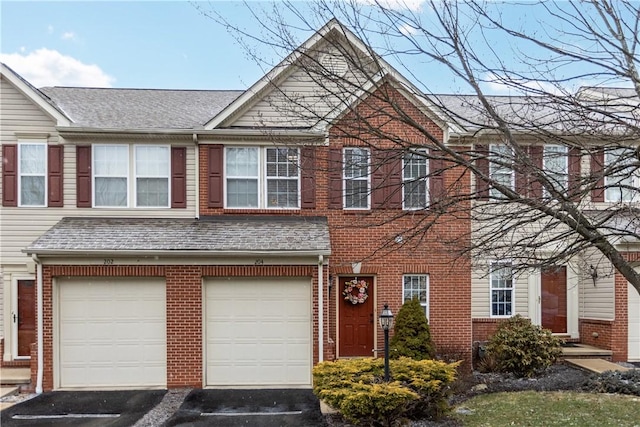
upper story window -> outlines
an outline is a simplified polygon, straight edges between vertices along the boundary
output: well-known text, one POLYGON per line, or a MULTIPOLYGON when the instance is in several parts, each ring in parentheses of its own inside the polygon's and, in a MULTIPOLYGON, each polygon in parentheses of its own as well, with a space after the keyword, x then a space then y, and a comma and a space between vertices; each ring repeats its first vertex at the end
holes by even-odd
POLYGON ((425 312, 427 319, 429 315, 429 275, 403 275, 403 303, 414 299, 418 299, 425 312))
POLYGON ((428 167, 428 162, 425 149, 417 151, 411 151, 404 154, 403 161, 403 208, 408 210, 425 208, 428 203, 428 181, 427 177, 429 172, 428 167))
MULTIPOLYGON (((559 145, 545 145, 543 152, 543 169, 552 184, 557 188, 566 191, 568 187, 568 152, 567 147, 559 145)), ((548 194, 546 190, 544 194, 548 194)))
POLYGON ((93 207, 125 207, 129 206, 163 208, 169 207, 170 181, 170 146, 124 145, 112 145, 94 144, 92 150, 93 178, 93 207), (130 177, 133 173, 134 179, 132 184, 130 177))
POLYGON ((497 262, 491 264, 490 279, 491 307, 491 317, 503 317, 512 316, 513 312, 514 296, 514 291, 512 270, 512 266, 510 262, 497 262))
POLYGON ((605 166, 608 168, 613 166, 612 172, 605 177, 605 202, 630 202, 639 200, 640 178, 638 174, 637 166, 634 166, 635 158, 633 151, 629 148, 619 148, 605 152, 605 166))
MULTIPOLYGON (((490 147, 490 155, 489 172, 491 180, 501 185, 514 190, 515 179, 514 176, 514 170, 509 166, 513 161, 513 154, 511 148, 504 144, 492 144, 490 147)), ((497 188, 493 187, 490 190, 490 197, 500 197, 503 195, 497 188)))
POLYGON ((46 206, 47 183, 47 144, 38 142, 26 142, 18 144, 19 196, 19 206, 23 206, 42 207, 46 206))
POLYGON ((299 150, 295 148, 225 147, 226 191, 226 208, 292 208, 296 209, 300 207, 300 181, 299 150))
POLYGON ((368 149, 364 148, 345 148, 343 152, 344 160, 343 178, 344 184, 344 207, 347 209, 370 209, 370 201, 370 153, 368 149))

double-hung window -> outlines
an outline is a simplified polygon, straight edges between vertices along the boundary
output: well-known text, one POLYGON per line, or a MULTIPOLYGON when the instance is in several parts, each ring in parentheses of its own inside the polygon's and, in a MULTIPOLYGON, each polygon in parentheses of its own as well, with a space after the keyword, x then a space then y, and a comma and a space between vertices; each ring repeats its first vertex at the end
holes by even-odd
POLYGON ((300 207, 300 165, 299 152, 298 148, 274 147, 225 147, 226 194, 226 208, 245 208, 296 209, 300 207))
POLYGON ((403 275, 403 303, 414 299, 418 299, 425 312, 427 319, 429 315, 429 275, 403 275))
MULTIPOLYGON (((490 169, 489 171, 491 180, 507 188, 514 189, 515 180, 514 175, 514 171, 510 165, 513 163, 513 153, 510 147, 504 144, 492 144, 490 147, 490 169)), ((490 197, 500 198, 503 194, 496 188, 492 186, 490 190, 490 197)))
POLYGON ((19 150, 18 154, 19 178, 19 206, 28 206, 41 207, 46 206, 47 182, 46 184, 47 168, 47 147, 46 143, 32 142, 27 142, 18 144, 19 150))
POLYGON ((639 195, 638 193, 640 185, 637 167, 634 166, 634 158, 633 151, 629 148, 617 148, 605 152, 605 166, 613 171, 605 176, 605 201, 610 202, 630 202, 639 200, 639 195))
POLYGON ((344 187, 344 207, 347 209, 369 209, 370 205, 370 154, 368 149, 364 148, 345 148, 343 153, 344 157, 344 171, 343 175, 344 187))
POLYGON ((170 204, 171 151, 169 146, 159 145, 141 145, 93 144, 92 151, 93 206, 111 208, 135 206, 142 208, 168 208, 170 204))
POLYGON ((512 270, 512 266, 510 262, 496 262, 491 264, 490 279, 491 307, 491 317, 507 317, 512 316, 513 312, 514 296, 514 291, 512 270))
MULTIPOLYGON (((560 145, 545 145, 543 152, 543 168, 549 180, 556 189, 566 192, 568 188, 568 162, 567 147, 560 145)), ((548 195, 547 190, 544 194, 548 195)))
POLYGON ((425 208, 428 203, 428 163, 425 150, 418 150, 406 152, 403 158, 403 208, 407 210, 420 209, 425 208))

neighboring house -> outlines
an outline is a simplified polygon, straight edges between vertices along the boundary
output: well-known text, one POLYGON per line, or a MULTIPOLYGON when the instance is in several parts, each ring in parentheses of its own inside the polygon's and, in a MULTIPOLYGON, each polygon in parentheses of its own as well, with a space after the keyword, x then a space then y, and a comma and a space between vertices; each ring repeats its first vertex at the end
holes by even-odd
MULTIPOLYGON (((360 122, 366 116, 373 128, 392 127, 424 150, 437 150, 403 121, 386 121, 384 112, 400 104, 410 120, 423 126, 454 151, 468 143, 450 135, 467 131, 418 94, 408 81, 382 61, 377 90, 342 107, 296 65, 300 54, 294 53, 247 91, 187 91, 132 89, 51 88, 35 89, 3 64, 1 81, 2 175, 1 248, 3 365, 30 364, 37 389, 175 387, 310 387, 312 364, 341 357, 380 355, 383 334, 376 320, 386 302, 396 314, 404 300, 420 298, 439 354, 470 363, 473 341, 486 339, 496 320, 519 312, 544 325, 547 303, 536 303, 545 275, 538 273, 515 284, 508 273, 495 277, 472 269, 472 262, 459 257, 454 244, 469 238, 473 226, 462 203, 454 216, 437 205, 445 190, 469 193, 474 184, 470 173, 445 161, 396 150, 392 141, 376 140, 360 122), (431 219, 435 223, 417 244, 410 234, 431 219), (365 290, 367 298, 358 297, 356 289, 365 290), (342 294, 352 286, 351 300, 342 294)), ((551 283, 563 283, 567 292, 567 330, 558 333, 591 342, 591 330, 601 331, 598 345, 614 350, 614 358, 625 358, 620 327, 629 324, 619 306, 627 294, 614 292, 613 279, 601 279, 596 289, 567 267, 566 278, 555 271, 551 283)), ((300 48, 303 52, 326 51, 330 36, 366 55, 367 48, 332 20, 300 48)), ((344 69, 345 80, 358 81, 361 76, 335 51, 317 57, 319 63, 344 69)), ((627 286, 618 278, 615 289, 627 286)))

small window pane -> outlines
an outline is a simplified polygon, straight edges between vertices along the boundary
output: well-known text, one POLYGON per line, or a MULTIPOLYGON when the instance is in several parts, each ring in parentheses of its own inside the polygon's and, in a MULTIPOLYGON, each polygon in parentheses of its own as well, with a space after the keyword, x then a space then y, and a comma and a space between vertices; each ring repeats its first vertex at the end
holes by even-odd
POLYGON ((127 206, 127 178, 103 178, 97 177, 95 180, 95 206, 116 207, 122 207, 127 206))
POLYGON ((47 147, 45 143, 26 143, 24 144, 19 144, 19 180, 20 206, 45 206, 46 202, 46 151, 47 147))
POLYGON ((427 187, 428 163, 424 152, 410 152, 405 154, 403 161, 403 179, 404 209, 418 209, 426 207, 428 194, 427 187))
POLYGON ((634 165, 634 158, 633 151, 627 148, 619 148, 605 152, 605 163, 606 167, 615 166, 611 174, 605 177, 605 200, 608 202, 626 202, 637 201, 639 196, 638 191, 638 173, 637 169, 634 165))
POLYGON ((491 291, 491 316, 511 316, 513 313, 513 284, 512 269, 510 263, 496 263, 491 266, 492 270, 490 279, 491 291))
POLYGON ((428 317, 428 275, 405 275, 403 278, 403 303, 411 300, 412 299, 418 299, 425 312, 428 317))
POLYGON ((229 207, 241 207, 258 208, 258 183, 257 179, 227 179, 227 203, 229 207))
POLYGON ((168 146, 135 146, 135 153, 136 193, 136 206, 141 207, 169 207, 169 191, 170 167, 170 150, 168 146))

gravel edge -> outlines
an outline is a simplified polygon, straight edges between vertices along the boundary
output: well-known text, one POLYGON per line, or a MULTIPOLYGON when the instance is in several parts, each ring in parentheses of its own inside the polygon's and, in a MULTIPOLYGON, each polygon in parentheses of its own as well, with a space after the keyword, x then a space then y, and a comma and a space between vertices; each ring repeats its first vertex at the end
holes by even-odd
POLYGON ((135 423, 133 427, 156 427, 160 426, 172 416, 176 412, 183 402, 186 397, 193 389, 172 389, 167 391, 161 402, 148 412, 139 420, 135 423))

